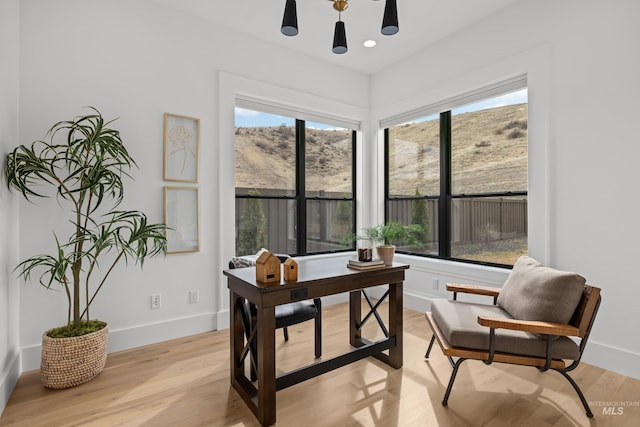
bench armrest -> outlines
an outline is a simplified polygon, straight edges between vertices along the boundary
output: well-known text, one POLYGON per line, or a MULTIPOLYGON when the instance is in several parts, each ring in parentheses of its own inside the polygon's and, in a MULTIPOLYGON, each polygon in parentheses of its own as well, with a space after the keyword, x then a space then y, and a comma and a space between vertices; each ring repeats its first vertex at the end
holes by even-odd
POLYGON ((573 326, 566 324, 537 321, 529 321, 514 319, 500 319, 490 318, 479 315, 477 320, 480 325, 487 327, 499 329, 508 329, 534 333, 539 334, 544 334, 562 336, 579 336, 579 329, 573 326))
POLYGON ((470 294, 490 296, 496 298, 499 294, 500 290, 501 289, 487 286, 473 285, 464 284, 448 283, 446 287, 448 291, 459 293, 466 293, 470 294))

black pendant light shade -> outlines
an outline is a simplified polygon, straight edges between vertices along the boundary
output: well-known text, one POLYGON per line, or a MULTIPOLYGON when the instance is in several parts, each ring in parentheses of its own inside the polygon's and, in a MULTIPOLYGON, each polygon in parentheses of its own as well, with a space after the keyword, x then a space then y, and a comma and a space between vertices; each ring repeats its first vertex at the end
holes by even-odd
POLYGON ((333 44, 332 52, 336 54, 341 54, 346 53, 348 49, 347 44, 345 26, 344 22, 338 20, 335 25, 334 37, 333 44))
POLYGON ((399 30, 398 20, 397 13, 397 7, 396 0, 386 0, 381 31, 383 35, 391 35, 396 34, 399 30))
POLYGON ((282 24, 281 31, 283 35, 290 36, 294 36, 298 34, 297 11, 297 6, 295 0, 286 0, 286 4, 282 24))
MULTIPOLYGON (((339 15, 339 19, 335 24, 332 52, 336 54, 343 54, 348 51, 346 35, 345 24, 341 18, 341 13, 345 11, 349 6, 349 0, 331 0, 334 10, 338 11, 339 15)), ((296 0, 286 0, 281 29, 282 34, 288 36, 296 36, 298 33, 297 10, 296 0)), ((397 11, 397 0, 385 0, 385 6, 381 31, 383 35, 391 35, 396 34, 399 30, 397 11)))

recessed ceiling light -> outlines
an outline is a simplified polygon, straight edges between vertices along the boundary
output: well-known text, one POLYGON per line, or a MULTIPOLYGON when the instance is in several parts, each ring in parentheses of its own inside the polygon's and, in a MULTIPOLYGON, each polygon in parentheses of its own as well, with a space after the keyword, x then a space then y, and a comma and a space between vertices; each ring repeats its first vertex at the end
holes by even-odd
POLYGON ((376 41, 374 40, 369 39, 369 40, 364 41, 363 45, 368 48, 370 48, 376 46, 376 41))

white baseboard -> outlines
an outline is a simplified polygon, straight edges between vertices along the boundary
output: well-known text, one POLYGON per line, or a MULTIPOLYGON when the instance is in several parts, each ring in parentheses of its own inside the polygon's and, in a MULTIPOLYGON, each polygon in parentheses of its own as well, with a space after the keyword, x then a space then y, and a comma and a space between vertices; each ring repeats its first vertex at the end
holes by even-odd
MULTIPOLYGON (((225 310, 215 313, 209 313, 183 318, 169 320, 156 323, 109 331, 108 353, 110 353, 182 337, 210 331, 229 328, 229 311, 225 310)), ((22 372, 40 369, 41 350, 41 344, 22 347, 22 372)), ((323 304, 330 305, 348 301, 348 296, 339 294, 323 298, 323 304)))
POLYGON ((230 326, 230 316, 229 311, 227 308, 226 310, 220 311, 217 314, 217 318, 216 320, 218 328, 216 329, 228 329, 230 326))
POLYGON ((422 312, 427 312, 430 308, 431 302, 434 297, 429 295, 420 293, 410 290, 405 289, 403 295, 403 303, 404 307, 417 311, 422 312))
POLYGON ((20 356, 17 352, 8 364, 7 362, 6 370, 3 374, 2 378, 0 378, 0 415, 1 415, 11 395, 20 375, 20 356))
POLYGON ((606 345, 590 339, 587 344, 585 351, 583 355, 582 361, 614 372, 640 380, 640 354, 635 353, 625 350, 606 345))
MULTIPOLYGON (((110 353, 196 334, 218 329, 216 313, 205 313, 198 315, 182 318, 168 320, 156 323, 136 326, 117 330, 110 330, 108 346, 108 352, 110 353)), ((27 371, 40 369, 41 344, 22 348, 22 370, 27 371)))
MULTIPOLYGON (((176 319, 118 330, 110 331, 108 351, 113 352, 196 334, 214 330, 229 328, 229 314, 228 309, 217 313, 207 313, 191 317, 176 319)), ((583 357, 584 362, 640 380, 640 354, 635 353, 590 340, 583 357)), ((16 356, 10 365, 5 376, 0 384, 0 408, 3 408, 11 393, 21 371, 18 356, 16 356)), ((410 290, 405 289, 403 297, 404 306, 417 311, 425 311, 429 309, 433 296, 410 290)), ((41 344, 22 348, 22 372, 40 368, 41 344)), ((348 294, 339 294, 323 298, 323 305, 327 306, 348 301, 348 294)), ((425 345, 428 338, 425 335, 425 345)))

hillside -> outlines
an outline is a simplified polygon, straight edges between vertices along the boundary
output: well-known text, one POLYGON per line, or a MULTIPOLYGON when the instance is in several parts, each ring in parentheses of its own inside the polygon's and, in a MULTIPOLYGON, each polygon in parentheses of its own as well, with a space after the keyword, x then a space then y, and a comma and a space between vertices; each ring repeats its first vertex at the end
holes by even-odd
MULTIPOLYGON (((235 147, 236 163, 235 174, 237 187, 256 189, 293 189, 295 185, 295 136, 293 127, 280 126, 274 127, 236 128, 236 143, 235 147)), ((351 131, 343 130, 329 130, 307 129, 306 138, 307 151, 306 156, 306 185, 308 191, 350 192, 351 164, 351 131)))
MULTIPOLYGON (((527 104, 519 104, 456 115, 452 119, 453 150, 452 157, 454 193, 477 193, 527 189, 527 104)), ((285 126, 272 127, 236 128, 236 186, 257 189, 293 189, 295 184, 295 174, 292 166, 295 160, 294 141, 294 128, 285 126)), ((417 189, 423 194, 437 194, 439 190, 439 124, 437 120, 397 126, 391 129, 390 171, 391 195, 414 195, 417 189)), ((350 131, 307 129, 307 186, 309 190, 324 190, 332 192, 350 192, 351 160, 350 131)))

